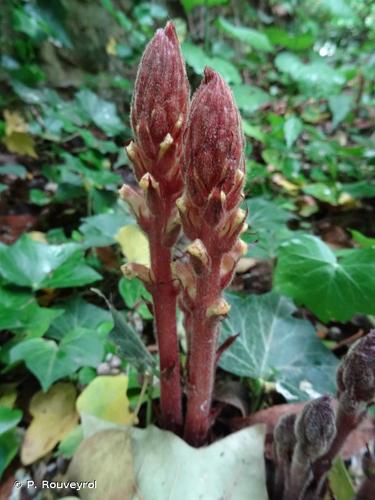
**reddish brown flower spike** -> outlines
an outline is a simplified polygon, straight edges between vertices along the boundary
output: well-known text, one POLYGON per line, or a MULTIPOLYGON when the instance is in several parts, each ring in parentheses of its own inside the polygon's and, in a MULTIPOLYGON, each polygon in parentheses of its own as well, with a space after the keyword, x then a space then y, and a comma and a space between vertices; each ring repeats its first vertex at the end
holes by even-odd
POLYGON ((139 68, 134 90, 131 113, 131 121, 136 143, 149 162, 155 162, 170 149, 174 150, 184 130, 187 117, 189 101, 189 86, 177 36, 173 24, 169 22, 164 29, 159 29, 145 50, 139 68))
POLYGON ((188 196, 195 205, 200 206, 205 204, 210 193, 214 190, 223 191, 232 207, 239 203, 243 176, 238 176, 237 171, 244 172, 244 159, 243 152, 244 142, 241 125, 240 116, 229 88, 221 76, 210 68, 206 68, 203 81, 193 97, 187 131, 185 137, 184 167, 188 186, 188 196))

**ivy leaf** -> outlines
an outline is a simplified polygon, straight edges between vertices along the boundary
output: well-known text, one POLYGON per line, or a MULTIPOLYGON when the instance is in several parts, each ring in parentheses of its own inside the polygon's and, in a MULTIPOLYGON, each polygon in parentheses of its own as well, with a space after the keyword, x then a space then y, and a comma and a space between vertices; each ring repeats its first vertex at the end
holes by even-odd
POLYGON ((346 117, 353 107, 354 103, 352 96, 343 94, 337 96, 333 96, 329 98, 328 102, 330 110, 333 116, 332 124, 333 128, 336 128, 338 124, 342 122, 346 117))
POLYGON ((249 232, 244 235, 249 244, 249 249, 248 256, 261 259, 267 259, 276 257, 278 248, 282 242, 291 237, 293 233, 286 225, 288 221, 292 219, 294 215, 273 202, 262 197, 257 197, 246 200, 246 204, 248 211, 247 222, 249 226, 249 232), (257 241, 255 245, 250 244, 254 241, 254 237, 257 241), (249 242, 249 236, 253 237, 249 242))
POLYGON ((112 376, 98 376, 84 389, 77 400, 77 409, 80 414, 89 415, 118 424, 132 425, 136 421, 136 417, 129 409, 129 401, 127 396, 128 384, 128 377, 123 374, 112 376))
POLYGON ((292 148, 291 147, 297 139, 301 133, 303 128, 303 124, 302 124, 301 120, 294 116, 291 116, 285 121, 284 126, 284 134, 286 142, 288 148, 292 148))
POLYGON ((99 274, 91 268, 82 263, 82 251, 79 245, 72 243, 68 243, 61 245, 49 245, 35 241, 26 236, 22 236, 15 244, 8 246, 0 243, 0 274, 8 281, 19 286, 31 287, 34 291, 45 287, 61 287, 80 286, 95 281, 100 278, 99 274))
POLYGON ((0 435, 12 429, 17 426, 20 421, 22 417, 22 411, 18 409, 14 409, 0 406, 0 435))
POLYGON ((242 78, 236 66, 234 66, 231 62, 219 57, 211 57, 206 54, 202 48, 186 41, 182 46, 183 55, 188 65, 192 67, 197 74, 203 74, 205 66, 208 66, 219 72, 228 83, 239 84, 242 82, 242 78))
POLYGON ((78 416, 75 405, 77 395, 76 390, 73 384, 65 383, 58 383, 49 389, 47 393, 39 391, 33 396, 30 403, 29 412, 33 418, 32 422, 27 429, 22 445, 21 454, 21 460, 24 465, 30 465, 50 452, 65 436, 67 436, 78 423, 78 416))
MULTIPOLYGON (((47 331, 53 320, 62 314, 62 310, 47 308, 43 308, 38 305, 34 299, 31 302, 19 308, 10 308, 4 307, 0 308, 0 330, 22 331, 27 335, 35 337, 42 336, 47 331)), ((1 288, 0 290, 0 297, 1 295, 1 288)))
POLYGON ((187 14, 188 13, 195 8, 193 7, 201 6, 210 7, 227 4, 229 0, 181 0, 181 2, 187 14))
POLYGON ((76 94, 76 98, 78 103, 82 109, 95 125, 110 136, 116 135, 124 130, 124 126, 119 117, 114 103, 104 100, 88 89, 83 89, 76 94))
POLYGON ((74 373, 75 371, 83 366, 97 367, 103 358, 104 350, 104 340, 93 334, 92 330, 81 328, 77 328, 64 337, 59 346, 55 341, 38 338, 24 341, 11 348, 9 355, 10 362, 24 361, 29 370, 37 377, 44 391, 45 391, 56 381, 74 373))
POLYGON ((81 328, 92 330, 93 334, 101 336, 107 334, 113 327, 113 322, 111 314, 106 310, 85 301, 78 295, 71 298, 64 303, 58 305, 59 310, 64 309, 59 319, 53 322, 48 332, 48 336, 60 341, 73 330, 81 328))
POLYGON ((345 79, 340 72, 333 68, 323 61, 315 61, 308 63, 304 63, 295 55, 288 52, 283 52, 276 57, 275 62, 276 67, 282 72, 288 74, 300 87, 302 92, 309 95, 320 96, 325 97, 329 94, 334 95, 338 93, 345 82, 345 79))
POLYGON ((221 17, 217 21, 218 28, 229 36, 246 44, 260 51, 269 52, 273 50, 272 46, 267 36, 263 33, 259 31, 249 28, 241 26, 236 26, 221 17))
POLYGON ((305 234, 285 242, 280 246, 275 276, 275 285, 279 291, 293 298, 298 303, 305 305, 324 322, 331 320, 347 321, 356 313, 375 314, 374 298, 375 294, 375 249, 369 248, 343 251, 338 257, 322 240, 314 236, 305 234))
POLYGON ((223 354, 220 361, 221 368, 237 375, 271 381, 278 383, 291 400, 299 400, 310 399, 312 392, 327 393, 333 393, 335 389, 335 373, 338 361, 322 343, 317 337, 311 322, 294 318, 293 314, 297 308, 289 299, 273 292, 262 295, 253 295, 241 296, 233 294, 228 295, 231 306, 229 318, 224 321, 220 340, 223 342, 232 335, 241 334, 236 340, 223 354))
POLYGON ((115 236, 122 227, 135 221, 134 218, 125 209, 120 206, 109 212, 84 218, 79 230, 83 234, 85 247, 99 247, 111 245, 115 243, 115 236))
MULTIPOLYGON (((145 499, 186 498, 196 499, 200 498, 211 499, 229 498, 238 499, 247 498, 250 490, 254 499, 265 500, 267 496, 263 454, 265 430, 264 426, 256 425, 234 433, 208 446, 197 449, 190 446, 173 433, 164 431, 152 426, 143 429, 121 426, 100 420, 93 424, 92 420, 83 419, 84 436, 89 436, 81 444, 69 467, 67 475, 70 480, 81 481, 89 481, 91 477, 100 477, 105 470, 106 474, 98 484, 100 498, 111 492, 113 498, 134 498, 135 483, 138 496, 145 499), (110 477, 116 477, 117 481, 106 484, 110 469, 110 477), (97 431, 91 429, 95 424, 97 431), (103 484, 108 489, 102 490, 103 484), (121 486, 121 493, 117 492, 121 486)), ((87 489, 87 500, 95 500, 98 490, 91 492, 87 489)))
POLYGON ((16 429, 12 429, 5 433, 0 435, 0 478, 6 468, 10 463, 16 455, 20 446, 21 442, 21 438, 16 431, 16 429))
POLYGON ((126 257, 128 262, 132 262, 142 264, 146 266, 150 266, 150 253, 148 240, 144 233, 135 225, 128 225, 121 228, 116 235, 115 239, 120 245, 122 253, 126 257))
POLYGON ((243 84, 241 85, 234 85, 232 89, 237 105, 241 111, 248 113, 253 113, 263 105, 271 100, 271 98, 268 94, 258 87, 243 84))

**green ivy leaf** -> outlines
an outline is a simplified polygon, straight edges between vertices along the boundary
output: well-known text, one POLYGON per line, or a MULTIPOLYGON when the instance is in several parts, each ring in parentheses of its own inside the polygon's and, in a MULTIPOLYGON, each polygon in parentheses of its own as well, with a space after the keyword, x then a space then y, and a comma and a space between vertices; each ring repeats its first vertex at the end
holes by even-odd
POLYGON ((208 66, 219 72, 224 79, 229 83, 238 84, 242 83, 242 78, 236 66, 230 62, 219 57, 211 57, 206 54, 202 48, 186 41, 182 46, 182 51, 187 64, 192 67, 197 74, 202 75, 206 66, 208 66))
POLYGON ((82 253, 81 248, 78 244, 70 243, 59 245, 49 245, 35 241, 25 235, 12 245, 0 244, 0 274, 9 282, 19 286, 30 287, 35 290, 47 287, 63 287, 80 286, 100 279, 100 275, 82 262, 82 253))
POLYGON ((195 7, 200 6, 210 7, 227 4, 229 0, 181 0, 181 2, 184 8, 187 13, 191 12, 195 7))
POLYGON ((27 170, 24 166, 17 164, 7 164, 5 165, 0 167, 0 176, 7 175, 9 175, 17 177, 23 179, 25 179, 27 175, 27 170))
MULTIPOLYGON (((63 311, 57 309, 43 308, 38 305, 33 297, 31 302, 18 308, 14 308, 0 307, 0 330, 20 331, 31 337, 38 337, 43 335, 48 329, 51 324, 63 311)), ((0 290, 0 297, 1 295, 1 288, 0 290)))
POLYGON ((327 393, 333 393, 335 389, 335 371, 339 361, 325 347, 316 335, 311 322, 294 318, 293 314, 296 310, 294 304, 287 298, 273 292, 262 295, 252 295, 242 296, 230 294, 228 296, 231 307, 229 318, 224 321, 220 341, 225 341, 229 336, 240 334, 233 344, 224 352, 220 360, 220 367, 239 376, 255 378, 278 383, 290 400, 298 400, 310 399, 312 392, 327 393))
POLYGON ((94 335, 92 329, 78 328, 65 335, 59 346, 54 340, 47 340, 40 338, 27 340, 18 344, 9 351, 9 358, 11 363, 19 361, 23 361, 31 372, 37 377, 44 391, 45 391, 56 381, 74 373, 78 369, 83 366, 97 367, 103 358, 104 352, 104 340, 97 335, 94 335))
POLYGON ((220 17, 217 21, 217 27, 229 36, 246 44, 252 47, 257 50, 267 52, 271 52, 273 48, 267 36, 263 33, 257 30, 241 26, 237 26, 220 17))
POLYGON ((111 210, 107 213, 96 215, 82 219, 82 223, 79 228, 84 237, 84 243, 85 247, 99 247, 112 245, 116 242, 115 237, 116 235, 123 226, 134 223, 134 218, 126 209, 121 206, 116 206, 116 208, 111 210))
POLYGON ((271 27, 267 27, 264 31, 270 41, 273 45, 280 45, 290 50, 295 51, 303 51, 309 48, 313 45, 315 41, 315 36, 311 33, 307 33, 299 34, 291 33, 279 27, 273 26, 271 27))
POLYGON ((83 89, 76 94, 76 97, 78 104, 95 125, 110 136, 116 135, 124 130, 124 126, 119 117, 114 103, 103 99, 88 89, 83 89))
POLYGON ((291 148, 294 143, 297 139, 301 133, 303 128, 303 125, 300 119, 294 116, 291 116, 285 121, 284 126, 284 134, 286 142, 288 148, 291 148))
POLYGON ((283 52, 276 57, 275 62, 276 67, 282 72, 287 74, 301 87, 301 91, 308 94, 325 97, 329 94, 333 95, 338 93, 345 82, 345 78, 341 74, 341 73, 324 62, 319 60, 308 63, 304 63, 295 55, 288 52, 283 52))
POLYGON ((270 96, 260 88, 248 85, 243 84, 232 86, 233 95, 234 95, 237 105, 241 111, 248 113, 253 113, 263 105, 271 100, 270 96))
POLYGON ((294 234, 286 225, 289 220, 293 219, 294 215, 271 201, 261 197, 257 197, 246 200, 246 206, 248 210, 247 222, 249 226, 249 231, 243 236, 249 244, 248 256, 261 259, 267 259, 276 257, 278 248, 282 242, 291 237, 294 234), (255 238, 257 244, 252 244, 255 238))
POLYGON ((14 409, 5 407, 0 407, 0 435, 5 433, 17 426, 20 421, 22 417, 22 411, 18 409, 14 409))
POLYGON ((7 467, 16 455, 20 446, 21 442, 21 438, 16 431, 16 428, 0 435, 0 478, 7 467))
POLYGON ((354 105, 354 101, 351 95, 342 94, 337 96, 333 96, 328 99, 329 108, 333 116, 332 123, 333 128, 336 128, 339 123, 341 123, 352 109, 354 105))
POLYGON ((338 258, 333 252, 323 241, 313 235, 302 235, 285 242, 280 246, 275 276, 275 286, 281 292, 292 297, 297 303, 304 304, 323 321, 335 320, 340 321, 347 321, 356 313, 375 314, 375 304, 373 299, 375 295, 375 250, 371 248, 345 251, 338 258))
POLYGON ((54 321, 48 331, 48 336, 60 341, 73 330, 82 328, 91 330, 95 335, 106 336, 113 327, 113 322, 111 314, 106 310, 85 301, 78 295, 71 298, 67 301, 57 306, 60 310, 64 307, 64 311, 58 320, 54 321))

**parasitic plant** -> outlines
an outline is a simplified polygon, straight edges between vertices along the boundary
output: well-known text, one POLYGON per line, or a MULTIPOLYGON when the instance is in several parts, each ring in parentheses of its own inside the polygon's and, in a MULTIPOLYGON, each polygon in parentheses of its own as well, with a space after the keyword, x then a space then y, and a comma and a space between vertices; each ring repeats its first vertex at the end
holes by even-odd
POLYGON ((232 279, 237 261, 246 249, 246 245, 238 238, 245 225, 246 214, 240 207, 244 177, 244 144, 240 116, 228 86, 216 72, 206 68, 204 79, 194 96, 189 111, 189 86, 174 26, 169 22, 164 30, 158 30, 144 52, 136 80, 131 111, 131 121, 134 139, 126 149, 139 185, 136 189, 124 184, 119 195, 127 202, 149 240, 151 263, 150 269, 140 264, 128 263, 122 269, 127 278, 137 277, 141 279, 152 296, 160 361, 162 426, 179 434, 183 431, 182 386, 179 347, 176 328, 176 303, 179 295, 179 305, 184 314, 188 348, 185 376, 187 397, 187 408, 184 434, 187 441, 196 446, 205 444, 211 423, 210 413, 216 365, 219 354, 217 346, 220 320, 228 313, 229 307, 220 294, 232 279), (186 258, 173 262, 172 249, 179 236, 181 221, 186 236, 192 241, 186 251, 186 258))
POLYGON ((138 70, 131 108, 131 123, 135 139, 126 148, 127 153, 134 166, 134 172, 139 185, 139 190, 124 184, 119 194, 129 205, 135 215, 140 226, 148 237, 151 257, 151 268, 130 263, 122 267, 126 277, 139 277, 152 295, 156 330, 160 360, 162 425, 169 430, 180 432, 183 424, 179 353, 176 325, 176 303, 178 291, 177 283, 173 280, 171 268, 172 248, 178 237, 180 228, 175 201, 181 194, 183 187, 181 167, 182 139, 187 121, 189 102, 189 86, 176 32, 172 23, 168 23, 164 30, 160 28, 146 48, 138 70))
MULTIPOLYGON (((375 329, 370 332, 350 349, 339 368, 337 373, 338 395, 337 409, 334 410, 331 400, 327 395, 307 403, 295 422, 294 435, 291 431, 291 424, 294 420, 294 415, 283 416, 274 430, 274 460, 277 468, 273 498, 288 500, 298 499, 302 500, 324 498, 327 488, 326 476, 350 433, 356 429, 366 415, 367 407, 375 402, 375 329), (294 457, 290 460, 292 446, 294 457), (284 434, 289 432, 289 438, 284 434)), ((373 499, 374 477, 373 459, 370 454, 364 456, 364 469, 366 477, 356 497, 365 500, 373 499)))
MULTIPOLYGON (((158 30, 146 49, 140 65, 135 85, 131 111, 131 121, 134 138, 127 149, 139 187, 122 186, 120 195, 129 205, 150 243, 151 268, 130 262, 123 267, 124 276, 141 278, 152 297, 160 362, 161 408, 162 426, 180 435, 193 446, 206 445, 213 420, 212 403, 216 366, 221 353, 235 338, 230 338, 222 346, 218 346, 220 321, 230 310, 222 294, 231 281, 239 258, 246 252, 246 245, 239 237, 245 226, 246 212, 240 208, 245 174, 244 145, 240 116, 229 88, 218 73, 206 67, 202 83, 189 103, 189 85, 174 25, 169 22, 164 30, 158 30), (183 313, 187 344, 186 366, 180 366, 180 349, 177 335, 176 316, 177 303, 183 313), (181 226, 189 242, 183 258, 173 260, 173 248, 179 237, 181 226)), ((323 498, 327 488, 326 475, 348 435, 363 421, 367 407, 375 401, 375 329, 350 350, 338 372, 338 405, 334 405, 330 397, 324 396, 307 404, 299 416, 286 416, 277 425, 274 435, 274 450, 276 470, 273 497, 285 500, 323 498)), ((370 467, 358 498, 365 498, 366 491, 374 485, 374 469, 370 467)))
POLYGON ((187 248, 188 262, 175 264, 175 274, 180 277, 182 291, 180 305, 185 314, 185 326, 188 340, 187 409, 184 437, 191 444, 197 446, 205 443, 210 426, 210 413, 218 346, 219 321, 229 312, 229 307, 222 295, 222 291, 231 281, 238 259, 246 249, 246 244, 239 240, 239 235, 244 228, 246 212, 240 209, 244 176, 244 144, 240 116, 229 88, 219 74, 206 67, 203 81, 193 97, 187 128, 184 139, 184 151, 183 164, 185 184, 184 194, 177 202, 185 234, 192 242, 187 248))

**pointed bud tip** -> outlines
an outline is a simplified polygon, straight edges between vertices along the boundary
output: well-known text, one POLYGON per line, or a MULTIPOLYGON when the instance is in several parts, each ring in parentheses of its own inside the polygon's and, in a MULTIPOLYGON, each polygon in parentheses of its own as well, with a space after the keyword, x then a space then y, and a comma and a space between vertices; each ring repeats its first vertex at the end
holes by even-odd
POLYGON ((168 21, 163 31, 169 40, 173 42, 178 42, 178 39, 175 26, 173 22, 169 21, 168 21))

